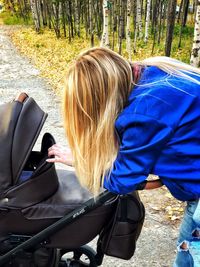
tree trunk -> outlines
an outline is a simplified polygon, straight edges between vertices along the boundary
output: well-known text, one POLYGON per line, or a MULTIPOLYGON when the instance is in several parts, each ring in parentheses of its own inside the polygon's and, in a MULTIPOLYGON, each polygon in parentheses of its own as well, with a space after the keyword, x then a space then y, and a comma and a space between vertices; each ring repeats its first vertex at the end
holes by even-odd
POLYGON ((39 16, 37 8, 37 0, 30 0, 31 9, 32 13, 33 21, 34 19, 35 28, 36 32, 38 32, 39 34, 40 30, 40 20, 38 14, 39 16))
POLYGON ((142 30, 142 12, 141 8, 142 10, 141 6, 142 8, 141 1, 142 0, 137 0, 137 9, 138 23, 138 29, 139 39, 141 39, 143 35, 142 30))
POLYGON ((159 10, 160 0, 155 0, 154 8, 154 12, 153 27, 154 30, 153 35, 153 41, 151 54, 153 55, 156 42, 156 38, 158 30, 158 22, 159 10))
POLYGON ((149 24, 150 20, 150 14, 151 4, 151 0, 147 0, 146 14, 145 23, 145 33, 144 42, 147 43, 148 39, 149 24))
POLYGON ((131 0, 128 0, 127 3, 127 20, 126 35, 126 49, 128 53, 129 57, 129 60, 131 60, 131 28, 130 30, 131 22, 130 16, 131 14, 131 0))
POLYGON ((164 35, 166 26, 167 10, 167 2, 166 4, 165 0, 163 0, 162 3, 162 22, 161 35, 161 39, 164 39, 164 35))
POLYGON ((163 13, 164 5, 163 6, 163 1, 160 1, 158 15, 159 13, 159 19, 158 17, 159 23, 157 24, 159 24, 158 28, 159 26, 158 33, 158 43, 160 46, 161 36, 162 30, 163 26, 162 28, 163 13))
MULTIPOLYGON (((136 52, 136 45, 137 41, 138 29, 138 7, 136 4, 135 11, 135 17, 134 32, 134 41, 133 48, 135 54, 136 52)), ((135 2, 135 3, 139 3, 137 2, 139 1, 135 2)))
POLYGON ((93 21, 93 1, 91 0, 89 0, 89 20, 90 28, 89 26, 90 32, 90 33, 91 47, 95 46, 94 45, 94 36, 93 21))
POLYGON ((196 67, 199 67, 200 65, 200 0, 198 0, 197 3, 196 17, 195 22, 194 33, 194 37, 192 50, 191 55, 190 64, 196 67))
POLYGON ((170 56, 171 52, 172 41, 173 37, 174 27, 175 22, 176 8, 177 0, 170 0, 168 6, 167 26, 166 42, 165 45, 165 54, 166 56, 170 56))
POLYGON ((70 35, 71 37, 69 38, 73 38, 74 36, 74 28, 72 14, 72 1, 70 0, 68 0, 69 4, 69 23, 68 27, 70 27, 70 35))
POLYGON ((122 46, 123 32, 123 28, 122 30, 123 26, 123 22, 122 24, 123 21, 122 16, 123 16, 122 12, 123 14, 122 9, 122 0, 120 0, 119 3, 119 20, 118 35, 118 48, 119 46, 118 53, 121 54, 122 52, 122 46))
POLYGON ((66 31, 66 18, 65 9, 66 11, 65 3, 63 0, 61 3, 62 10, 61 8, 62 16, 62 22, 63 28, 64 36, 66 39, 66 34, 67 36, 66 31))
POLYGON ((79 8, 79 1, 77 0, 75 0, 75 17, 74 15, 75 19, 75 29, 76 33, 78 36, 79 38, 80 36, 80 23, 79 8))
POLYGON ((179 36, 178 48, 182 47, 181 46, 182 33, 185 21, 185 15, 187 8, 188 10, 188 6, 187 4, 188 0, 182 0, 182 4, 183 10, 181 14, 182 18, 181 16, 181 24, 179 36))
POLYGON ((84 7, 83 11, 84 15, 84 21, 85 29, 86 39, 88 38, 89 30, 89 23, 88 21, 89 17, 88 19, 89 15, 89 3, 88 1, 84 1, 84 7))
POLYGON ((57 38, 60 38, 60 2, 56 2, 53 4, 54 22, 54 28, 56 35, 57 38))
POLYGON ((115 35, 117 31, 117 17, 118 19, 117 12, 117 5, 115 1, 113 4, 113 15, 114 15, 113 19, 113 23, 112 36, 112 50, 114 50, 115 44, 115 35))
POLYGON ((126 14, 125 14, 127 9, 126 5, 124 5, 128 3, 124 3, 128 1, 122 0, 121 5, 122 5, 121 16, 121 32, 122 38, 123 40, 126 36, 125 25, 125 18, 126 14))
POLYGON ((189 5, 189 0, 186 0, 185 4, 184 13, 184 18, 183 27, 185 27, 187 22, 188 11, 189 5))
POLYGON ((47 26, 47 6, 45 0, 41 1, 41 10, 42 20, 43 26, 47 26))
POLYGON ((99 5, 99 1, 96 1, 95 4, 94 12, 95 14, 95 20, 97 35, 100 41, 101 37, 101 15, 99 5))
POLYGON ((108 15, 109 11, 108 6, 108 0, 103 0, 103 32, 101 42, 101 46, 104 46, 109 47, 109 40, 108 25, 108 15))

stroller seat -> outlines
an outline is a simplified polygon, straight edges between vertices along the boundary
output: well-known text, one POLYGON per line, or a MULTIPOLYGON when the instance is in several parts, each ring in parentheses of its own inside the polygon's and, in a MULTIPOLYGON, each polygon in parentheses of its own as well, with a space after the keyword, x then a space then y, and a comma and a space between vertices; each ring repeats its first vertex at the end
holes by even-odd
MULTIPOLYGON (((44 229, 65 215, 81 205, 91 197, 90 193, 85 189, 80 186, 74 173, 66 170, 57 170, 59 187, 54 194, 47 199, 27 207, 17 208, 2 210, 6 207, 0 209, 0 239, 6 238, 10 233, 31 236, 44 229)), ((57 248, 65 248, 67 249, 79 247, 89 242, 99 234, 103 225, 111 219, 114 202, 110 202, 98 208, 69 225, 68 225, 49 238, 47 246, 57 248)), ((45 191, 45 188, 41 189, 45 191)))

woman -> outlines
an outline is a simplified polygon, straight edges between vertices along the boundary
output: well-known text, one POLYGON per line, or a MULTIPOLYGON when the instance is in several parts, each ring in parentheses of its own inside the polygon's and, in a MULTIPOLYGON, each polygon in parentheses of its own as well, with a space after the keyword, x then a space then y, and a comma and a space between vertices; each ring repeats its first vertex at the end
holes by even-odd
POLYGON ((200 206, 199 202, 200 190, 200 70, 178 61, 163 57, 157 57, 134 63, 129 62, 113 51, 103 48, 92 48, 78 56, 69 68, 66 77, 66 86, 64 94, 64 118, 66 133, 71 151, 64 152, 56 145, 49 149, 49 156, 55 155, 54 159, 48 161, 61 162, 75 166, 76 172, 82 184, 97 194, 101 185, 113 192, 119 194, 125 194, 134 190, 156 188, 164 184, 175 198, 188 202, 180 232, 178 243, 178 252, 174 267, 185 267, 200 266, 200 206), (155 181, 146 181, 149 173, 157 175, 161 178, 155 181))

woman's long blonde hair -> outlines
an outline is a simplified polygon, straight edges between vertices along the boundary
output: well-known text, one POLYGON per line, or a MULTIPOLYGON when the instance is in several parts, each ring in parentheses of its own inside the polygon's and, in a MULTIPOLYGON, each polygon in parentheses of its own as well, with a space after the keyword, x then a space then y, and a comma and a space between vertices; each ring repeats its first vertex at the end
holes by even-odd
MULTIPOLYGON (((115 131, 115 121, 120 112, 123 110, 133 86, 134 81, 133 72, 133 65, 118 54, 106 48, 92 48, 80 54, 68 69, 66 77, 66 84, 64 92, 64 103, 63 107, 65 128, 67 137, 74 159, 74 165, 78 177, 82 185, 86 187, 96 195, 99 191, 102 180, 106 173, 112 170, 113 163, 117 156, 119 145, 116 138, 115 131)), ((200 74, 199 70, 186 64, 182 64, 178 61, 169 59, 164 57, 159 57, 139 62, 140 65, 154 65, 159 67, 170 74, 181 75, 187 77, 187 73, 193 71, 200 74), (179 71, 183 69, 184 73, 179 71)))

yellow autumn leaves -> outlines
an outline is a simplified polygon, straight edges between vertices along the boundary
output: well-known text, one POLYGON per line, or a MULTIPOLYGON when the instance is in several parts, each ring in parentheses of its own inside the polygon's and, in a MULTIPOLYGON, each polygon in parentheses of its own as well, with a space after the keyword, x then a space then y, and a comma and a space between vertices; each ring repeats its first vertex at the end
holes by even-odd
MULTIPOLYGON (((73 38, 71 43, 69 43, 68 39, 63 37, 59 39, 56 39, 54 31, 46 29, 40 34, 36 33, 32 27, 27 27, 23 26, 12 32, 12 39, 15 45, 23 55, 27 56, 31 61, 40 71, 42 77, 47 78, 47 80, 59 95, 61 92, 63 87, 64 79, 63 79, 68 63, 72 61, 77 54, 82 50, 86 49, 90 47, 90 40, 83 37, 77 37, 73 38)), ((137 49, 137 53, 132 55, 132 60, 139 60, 143 59, 147 57, 151 57, 151 42, 150 40, 148 46, 144 46, 144 44, 140 44, 137 49)), ((174 49, 171 56, 184 61, 187 62, 189 58, 189 52, 190 42, 188 41, 184 43, 184 48, 178 49, 174 49)), ((164 49, 161 45, 155 48, 155 55, 164 55, 164 49)), ((122 52, 124 56, 128 58, 128 55, 126 51, 125 44, 123 44, 123 48, 122 52)), ((96 37, 95 41, 95 45, 99 46, 100 42, 96 37)), ((115 51, 119 51, 117 47, 115 47, 115 51)))
POLYGON ((37 34, 33 29, 29 27, 25 28, 24 27, 17 30, 13 31, 11 37, 13 42, 20 52, 22 54, 28 57, 31 61, 40 71, 41 76, 48 79, 47 80, 59 95, 63 87, 64 80, 63 78, 68 64, 80 51, 84 49, 89 48, 90 42, 83 38, 74 38, 72 43, 69 43, 65 38, 59 39, 55 38, 54 32, 47 30, 41 34, 37 34))

